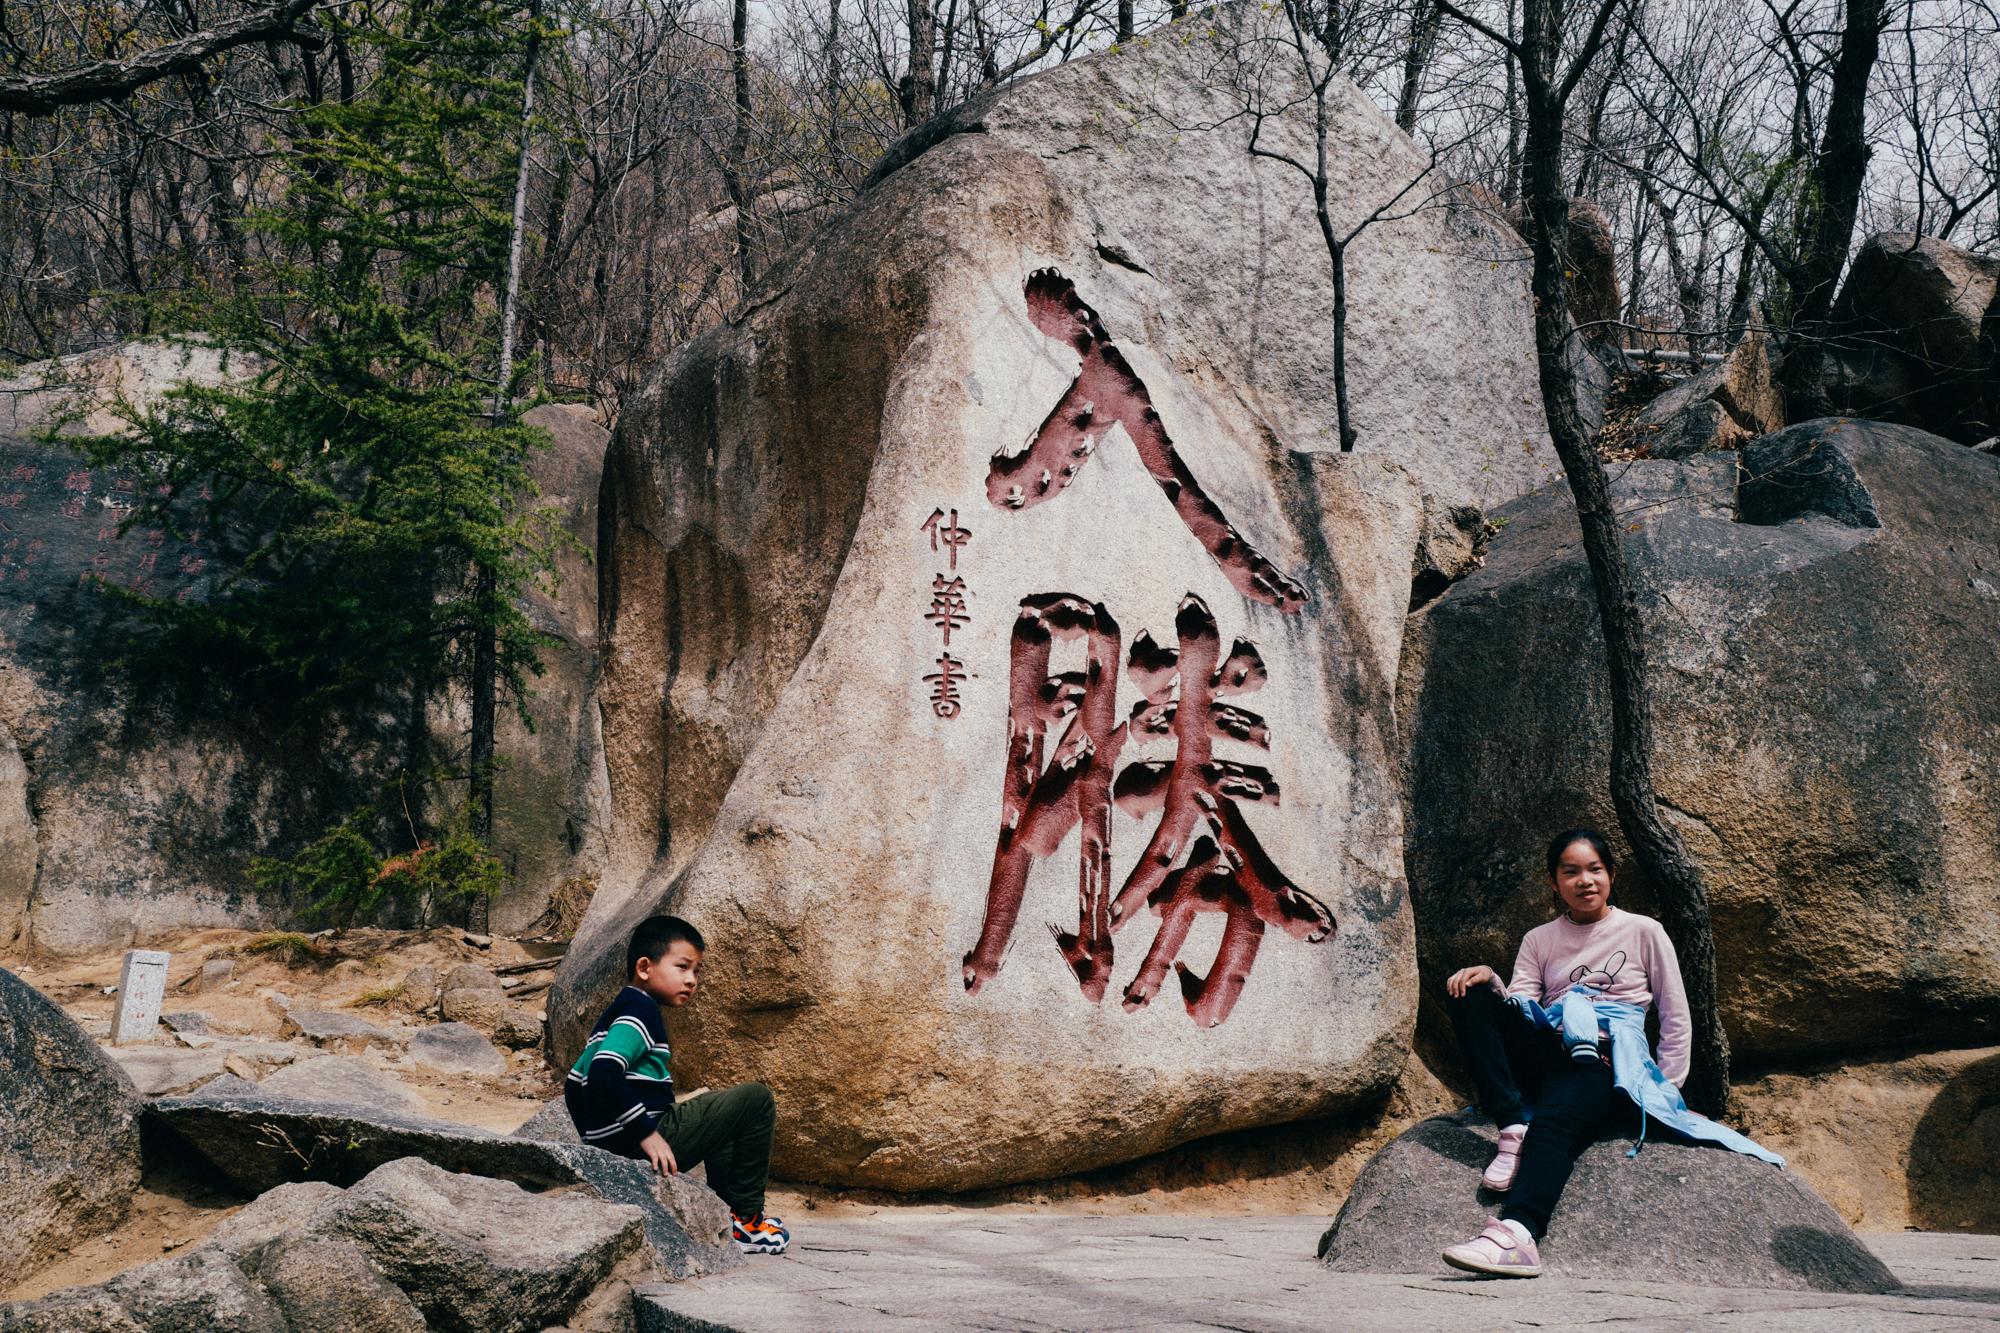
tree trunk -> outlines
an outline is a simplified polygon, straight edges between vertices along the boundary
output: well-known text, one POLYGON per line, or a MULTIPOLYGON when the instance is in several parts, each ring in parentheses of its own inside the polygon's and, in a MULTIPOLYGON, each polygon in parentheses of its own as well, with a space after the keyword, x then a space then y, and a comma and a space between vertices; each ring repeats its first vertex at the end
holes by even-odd
POLYGON ((1785 395, 1787 419, 1794 422, 1832 413, 1827 387, 1827 352, 1831 311, 1856 219, 1861 188, 1870 153, 1865 130, 1866 96, 1886 20, 1886 0, 1848 0, 1840 52, 1834 68, 1823 137, 1803 198, 1805 215, 1799 233, 1802 244, 1792 281, 1793 314, 1778 373, 1779 386, 1785 395))
POLYGON ((905 128, 913 128, 931 118, 935 108, 935 75, 934 70, 936 18, 932 0, 908 0, 907 8, 909 27, 908 69, 900 92, 905 128))
POLYGON ((1403 64, 1403 75, 1394 122, 1406 133, 1414 133, 1418 103, 1421 96, 1423 81, 1433 55, 1441 24, 1442 12, 1433 0, 1420 0, 1414 12, 1403 64))
MULTIPOLYGON (((497 721, 496 571, 482 562, 475 571, 474 590, 475 621, 471 657, 471 729, 468 762, 472 830, 482 843, 491 844, 494 804, 493 790, 497 721)), ((539 26, 540 0, 529 0, 530 30, 526 49, 520 141, 502 309, 501 345, 493 406, 493 424, 503 423, 510 407, 525 214, 540 37, 539 26)))
POLYGON ((1117 7, 1116 30, 1117 34, 1116 39, 1120 44, 1133 40, 1135 19, 1134 10, 1134 0, 1118 0, 1117 7))
POLYGON ((746 177, 752 112, 747 51, 748 0, 733 0, 731 57, 734 91, 734 120, 731 140, 723 171, 725 188, 734 209, 740 299, 748 299, 753 279, 752 248, 752 201, 746 177))
POLYGON ((1625 558, 1606 474, 1580 418, 1566 343, 1572 334, 1564 272, 1569 208, 1562 172, 1563 104, 1555 91, 1554 56, 1560 37, 1549 0, 1526 0, 1522 45, 1538 68, 1526 71, 1527 131, 1523 157, 1523 192, 1532 216, 1533 275, 1538 368, 1549 428, 1573 495, 1600 615, 1611 687, 1611 799, 1639 870, 1656 891, 1662 923, 1678 950, 1693 1022, 1693 1068, 1684 1091, 1691 1105, 1713 1114, 1725 1109, 1728 1089, 1728 1047, 1717 1004, 1713 941, 1704 879, 1675 831, 1660 814, 1652 773, 1653 737, 1644 640, 1635 580, 1625 558))

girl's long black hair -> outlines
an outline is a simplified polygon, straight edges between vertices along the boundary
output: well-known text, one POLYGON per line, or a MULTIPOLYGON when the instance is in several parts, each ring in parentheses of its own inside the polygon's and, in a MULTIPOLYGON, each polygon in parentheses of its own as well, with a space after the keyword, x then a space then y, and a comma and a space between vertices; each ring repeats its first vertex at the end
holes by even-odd
MULTIPOLYGON (((1607 871, 1612 877, 1613 887, 1606 897, 1607 905, 1615 900, 1616 862, 1605 836, 1596 830, 1588 828, 1577 828, 1562 831, 1550 842, 1546 855, 1546 868, 1550 881, 1554 880, 1563 852, 1576 842, 1587 842, 1605 866, 1607 871)), ((1567 910, 1560 893, 1552 891, 1557 916, 1565 915, 1567 910)))

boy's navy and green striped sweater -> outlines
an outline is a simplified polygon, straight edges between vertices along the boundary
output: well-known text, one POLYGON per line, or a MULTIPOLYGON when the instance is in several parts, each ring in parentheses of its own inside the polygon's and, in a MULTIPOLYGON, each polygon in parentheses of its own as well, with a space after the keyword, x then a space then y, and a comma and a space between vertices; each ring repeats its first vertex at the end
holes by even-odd
POLYGON ((566 1077, 565 1100, 583 1141, 596 1145, 625 1136, 644 1137, 674 1105, 667 1035, 657 1001, 637 987, 628 985, 618 994, 599 1019, 586 1046, 566 1077))

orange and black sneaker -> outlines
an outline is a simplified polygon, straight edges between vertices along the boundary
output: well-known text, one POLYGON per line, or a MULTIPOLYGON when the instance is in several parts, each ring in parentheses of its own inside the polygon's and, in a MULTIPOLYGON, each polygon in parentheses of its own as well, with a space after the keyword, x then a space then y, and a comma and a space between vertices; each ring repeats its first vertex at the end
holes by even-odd
POLYGON ((733 1238, 738 1249, 750 1253, 782 1254, 789 1246, 789 1233, 779 1218, 763 1214, 748 1218, 732 1213, 733 1227, 733 1238))

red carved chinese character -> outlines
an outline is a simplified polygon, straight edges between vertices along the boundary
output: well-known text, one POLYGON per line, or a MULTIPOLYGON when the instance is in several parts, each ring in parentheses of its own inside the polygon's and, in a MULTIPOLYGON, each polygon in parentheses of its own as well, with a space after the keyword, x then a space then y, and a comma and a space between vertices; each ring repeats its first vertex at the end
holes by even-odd
POLYGON ((164 544, 165 536, 164 530, 155 528, 146 530, 144 535, 148 546, 159 547, 164 544))
POLYGON ((1127 732, 1116 720, 1116 682, 1120 629, 1104 607, 1065 593, 1024 598, 1011 638, 1008 749, 1001 824, 980 938, 963 960, 964 987, 973 994, 998 971, 1021 909, 1032 860, 1053 854, 1072 828, 1081 826, 1078 931, 1073 935, 1058 933, 1058 946, 1093 1003, 1104 995, 1112 967, 1110 900, 1110 793, 1112 769, 1127 732), (1087 664, 1082 672, 1048 674, 1054 642, 1085 639, 1087 664), (1050 746, 1050 731, 1058 724, 1066 724, 1050 746))
POLYGON ((1132 644, 1127 671, 1141 694, 1125 724, 1116 724, 1117 627, 1103 607, 1066 594, 1024 599, 1012 642, 1008 762, 1000 831, 980 939, 964 959, 964 984, 972 993, 998 972, 1022 906, 1032 861, 1055 853, 1072 827, 1082 825, 1078 934, 1057 933, 1058 945, 1088 1000, 1101 1001, 1113 967, 1112 935, 1149 906, 1161 921, 1144 961, 1123 994, 1126 1011, 1145 1006, 1158 992, 1170 965, 1177 970, 1186 1009, 1199 1027, 1214 1027, 1229 1017, 1255 962, 1266 928, 1273 926, 1309 944, 1332 936, 1336 922, 1324 904, 1289 881, 1265 852, 1238 806, 1243 800, 1277 805, 1279 788, 1268 768, 1214 757, 1214 741, 1223 738, 1268 751, 1270 732, 1262 717, 1222 698, 1259 690, 1268 675, 1254 645, 1238 639, 1225 659, 1213 615, 1190 594, 1176 616, 1177 648, 1161 648, 1145 633, 1132 644), (1138 862, 1115 897, 1107 898, 1110 867, 1110 804, 1132 817, 1161 819, 1138 862), (1197 913, 1223 913, 1222 941, 1206 977, 1177 961, 1197 913), (1049 675, 1052 643, 1081 636, 1088 638, 1086 671, 1049 675), (1157 738, 1174 741, 1173 759, 1136 761, 1111 778, 1123 745, 1157 738), (1068 720, 1047 766, 1042 763, 1051 726, 1068 720))
POLYGON ((958 549, 969 542, 971 530, 959 526, 957 510, 953 508, 949 512, 948 520, 944 510, 935 509, 932 515, 920 526, 920 530, 929 532, 932 552, 936 552, 942 547, 948 551, 950 568, 955 570, 958 549))
POLYGON ((961 700, 957 686, 965 677, 963 662, 946 653, 940 655, 936 662, 938 670, 923 677, 925 681, 932 683, 931 703, 936 716, 948 719, 956 717, 961 710, 961 700))
POLYGON ((24 492, 16 491, 0 497, 0 506, 13 509, 19 509, 23 507, 26 498, 24 492))
POLYGON ((82 516, 84 500, 80 495, 65 501, 60 507, 60 515, 67 519, 76 519, 82 516))
POLYGON ((159 551, 149 551, 142 555, 138 563, 138 569, 150 573, 155 569, 159 556, 159 551))
POLYGON ((941 629, 943 645, 948 646, 953 629, 970 621, 965 595, 965 585, 963 579, 955 577, 949 578, 941 574, 934 577, 930 610, 923 617, 941 629))
POLYGON ((182 556, 178 563, 178 569, 181 574, 192 576, 199 576, 205 568, 205 559, 197 555, 190 553, 182 556))
POLYGON ((65 489, 73 491, 87 492, 91 489, 92 479, 90 472, 86 470, 75 470, 66 475, 64 483, 65 489))
POLYGON ((1092 455, 1100 438, 1114 425, 1122 426, 1144 464, 1187 526, 1242 595, 1294 614, 1304 607, 1305 590, 1249 544, 1207 494, 1175 448, 1146 387, 1110 337, 1097 313, 1077 297, 1073 283, 1053 269, 1031 273, 1023 290, 1031 320, 1043 334, 1067 346, 1082 358, 1077 375, 1023 450, 1011 456, 994 456, 986 490, 992 504, 1019 511, 1061 494, 1092 455))
POLYGON ((23 482, 32 482, 38 478, 40 471, 39 467, 27 464, 19 464, 14 467, 11 474, 11 479, 23 482))

